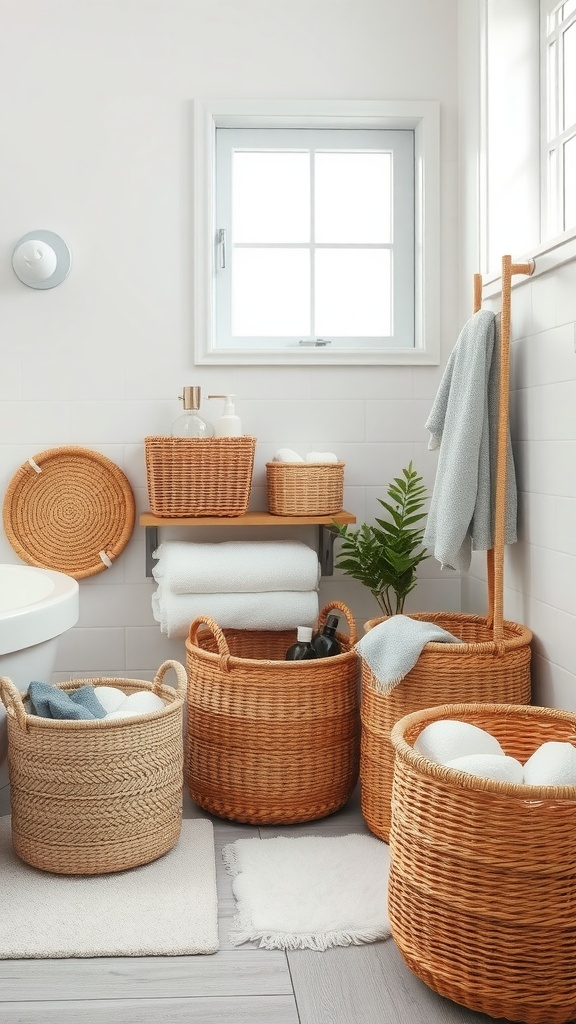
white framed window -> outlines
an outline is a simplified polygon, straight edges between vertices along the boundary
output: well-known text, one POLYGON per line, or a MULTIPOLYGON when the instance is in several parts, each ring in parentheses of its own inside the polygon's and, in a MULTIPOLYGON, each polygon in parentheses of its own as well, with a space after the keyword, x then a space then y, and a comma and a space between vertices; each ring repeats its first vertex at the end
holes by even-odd
POLYGON ((439 286, 439 111, 437 102, 260 103, 195 102, 195 359, 197 363, 323 364, 437 363, 439 358, 438 330, 439 286))
POLYGON ((576 229, 576 0, 541 0, 541 75, 542 115, 542 166, 541 173, 543 190, 542 203, 544 216, 543 238, 551 238, 576 229))

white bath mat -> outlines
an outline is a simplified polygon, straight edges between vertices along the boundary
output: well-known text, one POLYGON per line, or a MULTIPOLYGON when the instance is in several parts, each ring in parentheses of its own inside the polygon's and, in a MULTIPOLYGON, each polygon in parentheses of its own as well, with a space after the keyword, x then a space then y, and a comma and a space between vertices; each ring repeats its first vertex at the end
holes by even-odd
POLYGON ((348 835, 340 837, 282 837, 266 839, 242 839, 224 847, 222 852, 227 870, 234 876, 233 888, 238 910, 230 937, 234 946, 251 940, 268 949, 292 949, 305 948, 324 950, 332 946, 368 943, 388 937, 390 932, 387 910, 389 851, 387 845, 374 837, 362 835, 348 835))
POLYGON ((14 854, 11 843, 10 816, 0 817, 0 875, 3 890, 0 917, 0 959, 209 954, 218 950, 217 904, 213 826, 208 820, 184 820, 179 840, 173 849, 152 863, 126 871, 91 877, 57 875, 41 871, 24 863, 14 854))

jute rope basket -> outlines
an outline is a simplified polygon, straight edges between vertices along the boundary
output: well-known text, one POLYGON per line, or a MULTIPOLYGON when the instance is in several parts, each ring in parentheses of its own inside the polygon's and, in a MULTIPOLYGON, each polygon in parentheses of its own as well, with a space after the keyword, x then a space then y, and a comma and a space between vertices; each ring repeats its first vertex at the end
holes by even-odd
POLYGON ((146 436, 145 441, 145 456, 148 493, 151 512, 160 517, 200 517, 204 516, 233 517, 243 515, 249 506, 256 441, 255 437, 192 438, 186 437, 146 436))
POLYGON ((132 535, 135 522, 135 500, 130 483, 123 472, 114 462, 97 452, 77 446, 62 446, 36 454, 21 466, 11 480, 3 504, 3 522, 6 535, 13 549, 28 564, 60 571, 78 579, 97 574, 109 568, 127 545, 132 535))
MULTIPOLYGON (((361 713, 362 726, 361 755, 362 812, 370 830, 385 841, 389 838, 391 815, 390 807, 394 758, 390 735, 394 723, 408 713, 427 707, 458 701, 481 701, 489 703, 529 704, 531 696, 530 662, 532 633, 526 626, 503 619, 506 474, 509 392, 510 293, 511 273, 528 273, 527 265, 513 265, 509 257, 504 257, 502 275, 502 310, 500 338, 499 410, 497 444, 494 546, 487 554, 488 612, 487 617, 457 613, 414 613, 408 617, 434 623, 462 640, 461 644, 429 642, 424 648, 415 666, 389 694, 379 693, 377 680, 363 658, 361 713)), ((474 275, 474 309, 480 309, 481 276, 474 275)), ((365 631, 369 630, 386 619, 377 617, 365 623, 365 631)))
POLYGON ((153 682, 123 678, 84 679, 57 684, 66 693, 86 684, 115 686, 126 694, 146 690, 161 696, 166 706, 158 711, 125 719, 66 721, 43 718, 27 712, 21 693, 7 677, 0 677, 0 697, 7 710, 12 842, 17 856, 33 866, 49 872, 78 875, 93 875, 123 870, 152 861, 172 848, 180 835, 182 816, 183 755, 182 712, 186 689, 186 672, 181 663, 167 660, 159 669, 153 682), (169 667, 176 672, 177 689, 162 682, 169 667))
POLYGON ((284 824, 314 820, 331 814, 346 803, 358 779, 359 730, 358 701, 358 658, 353 648, 356 641, 355 621, 345 605, 333 601, 320 613, 319 626, 331 610, 340 610, 346 617, 350 634, 336 633, 343 649, 340 655, 303 662, 285 662, 285 652, 296 639, 296 630, 268 631, 221 629, 211 617, 199 617, 192 623, 186 645, 188 677, 188 722, 185 752, 185 777, 193 800, 209 812, 231 820, 263 824, 284 824))
POLYGON ((344 462, 328 463, 290 463, 273 461, 266 463, 268 511, 272 514, 290 516, 332 515, 343 509, 344 462))
POLYGON ((576 744, 576 715, 552 709, 501 704, 454 704, 420 710, 402 718, 391 730, 395 756, 390 847, 389 913, 393 936, 407 965, 433 990, 475 1011, 528 1024, 563 1024, 576 1018, 576 786, 526 786, 481 779, 430 761, 413 750, 416 739, 426 725, 448 718, 473 724, 497 737, 505 753, 524 763, 541 744, 550 740, 576 744))

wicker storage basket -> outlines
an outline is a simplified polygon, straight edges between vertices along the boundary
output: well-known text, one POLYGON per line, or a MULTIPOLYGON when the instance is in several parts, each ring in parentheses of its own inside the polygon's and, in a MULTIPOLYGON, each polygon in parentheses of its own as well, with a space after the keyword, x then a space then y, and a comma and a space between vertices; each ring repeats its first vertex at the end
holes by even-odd
POLYGON ((159 669, 153 683, 132 679, 105 678, 77 680, 57 685, 66 692, 87 684, 116 686, 127 694, 145 689, 159 695, 167 705, 157 712, 126 719, 60 721, 28 714, 18 689, 5 677, 0 677, 0 696, 7 710, 12 842, 17 856, 38 869, 62 874, 93 875, 123 870, 147 863, 172 849, 180 834, 182 817, 182 768, 183 762, 182 713, 186 684, 186 671, 180 663, 168 660, 159 669), (164 674, 171 667, 177 674, 178 690, 163 683, 164 674))
POLYGON ((230 517, 243 515, 247 510, 250 494, 256 442, 255 437, 189 438, 158 436, 147 436, 145 440, 145 454, 148 492, 151 512, 160 517, 194 517, 207 516, 230 517))
MULTIPOLYGON (((434 623, 463 640, 462 644, 427 643, 415 666, 389 694, 378 693, 376 678, 363 658, 361 664, 362 689, 361 706, 362 729, 360 774, 362 786, 361 795, 362 813, 370 830, 385 841, 389 838, 391 815, 391 801, 394 754, 390 736, 393 725, 404 716, 421 708, 458 701, 521 704, 530 703, 530 645, 532 634, 526 627, 510 621, 503 621, 503 640, 495 644, 492 629, 485 618, 455 613, 414 613, 411 618, 434 623)), ((367 631, 385 619, 379 617, 364 624, 367 631)))
MULTIPOLYGON (((529 264, 512 264, 510 256, 504 256, 502 262, 502 296, 494 518, 494 546, 487 554, 488 613, 486 618, 473 615, 442 613, 414 614, 410 617, 435 623, 462 640, 462 644, 427 643, 415 666, 389 695, 378 694, 376 681, 368 666, 362 662, 362 743, 361 756, 362 810, 369 828, 383 840, 389 838, 393 758, 390 736, 391 728, 399 718, 417 709, 458 701, 480 701, 490 703, 529 704, 531 694, 530 665, 532 633, 527 627, 503 619, 504 589, 504 562, 508 428, 511 279, 513 273, 530 273, 529 264)), ((474 310, 478 311, 481 304, 481 275, 474 275, 474 310)), ((384 620, 374 619, 365 624, 366 631, 384 620)))
POLYGON ((342 510, 343 502, 344 463, 298 463, 270 462, 266 464, 267 478, 267 499, 268 511, 272 514, 290 516, 308 516, 331 515, 342 510))
POLYGON ((546 740, 576 743, 576 715, 547 708, 502 705, 456 704, 422 710, 405 717, 393 728, 392 740, 395 750, 389 906, 392 933, 406 963, 430 988, 471 1009, 494 1017, 535 1024, 563 1024, 576 1018, 576 786, 550 787, 522 786, 482 779, 433 763, 413 750, 414 741, 426 724, 448 718, 464 721, 486 730, 498 739, 506 753, 523 762, 546 740))
POLYGON ((330 609, 338 609, 346 615, 350 635, 337 633, 343 652, 336 656, 304 662, 285 662, 285 651, 296 639, 296 630, 278 631, 221 630, 212 618, 198 617, 192 624, 186 646, 188 677, 188 725, 185 752, 185 775, 192 799, 210 813, 237 821, 265 824, 293 823, 317 819, 333 813, 346 803, 358 779, 359 726, 358 705, 358 658, 353 648, 356 638, 354 620, 346 606, 334 601, 323 609, 318 620, 322 626, 330 609))

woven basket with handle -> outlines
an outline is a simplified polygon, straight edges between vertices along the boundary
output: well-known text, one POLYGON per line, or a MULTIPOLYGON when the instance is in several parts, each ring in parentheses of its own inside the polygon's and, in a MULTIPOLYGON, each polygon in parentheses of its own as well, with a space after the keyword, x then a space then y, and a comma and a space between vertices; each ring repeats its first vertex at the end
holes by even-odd
POLYGON ((161 665, 153 682, 124 678, 83 679, 57 684, 65 693, 86 685, 118 687, 127 695, 137 691, 151 691, 162 698, 166 706, 159 711, 124 719, 66 721, 44 718, 27 712, 24 697, 8 678, 0 676, 0 697, 7 710, 12 843, 17 856, 33 866, 52 873, 92 875, 124 870, 152 861, 172 848, 180 835, 182 816, 182 771, 183 759, 182 714, 186 688, 186 671, 180 663, 170 660, 161 665), (176 673, 178 689, 162 682, 169 667, 176 673))
POLYGON ((534 1024, 565 1024, 576 1019, 576 786, 527 786, 482 779, 431 761, 414 750, 416 738, 427 725, 449 718, 469 723, 494 735, 506 754, 524 763, 543 742, 553 741, 576 744, 576 716, 556 709, 496 704, 454 704, 420 710, 402 718, 391 731, 395 757, 390 848, 389 913, 393 936, 406 963, 423 981, 441 995, 491 1017, 534 1024))
MULTIPOLYGON (((509 257, 504 257, 500 343, 499 409, 497 443, 494 545, 487 553, 488 613, 486 617, 456 613, 415 613, 409 617, 434 623, 462 640, 461 644, 429 642, 424 648, 415 666, 389 694, 378 693, 377 679, 363 659, 361 713, 362 726, 361 755, 362 811, 368 826, 374 834, 387 841, 390 833, 392 780, 394 756, 390 735, 394 722, 412 711, 455 701, 522 704, 530 704, 531 690, 530 665, 532 632, 524 626, 503 618, 506 473, 509 397, 510 281, 512 272, 526 272, 521 265, 512 265, 509 257)), ((481 277, 475 274, 474 289, 474 310, 480 309, 481 277)), ((385 619, 377 617, 364 624, 366 632, 385 619)))
POLYGON ((318 623, 322 627, 330 610, 341 611, 347 619, 349 634, 337 633, 343 653, 312 661, 285 662, 285 653, 296 638, 296 630, 272 631, 221 629, 212 618, 200 616, 192 623, 186 645, 188 677, 188 722, 185 752, 185 777, 192 797, 201 807, 225 819, 262 824, 296 823, 321 818, 341 808, 350 797, 358 777, 359 729, 358 702, 358 658, 353 648, 356 638, 354 619, 345 605, 333 601, 322 610, 318 623))

